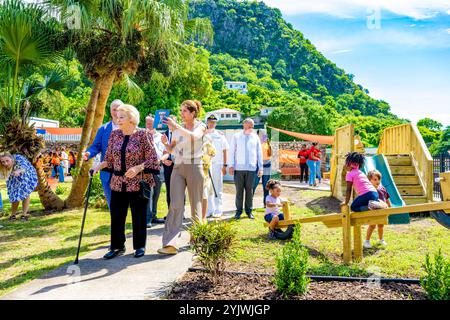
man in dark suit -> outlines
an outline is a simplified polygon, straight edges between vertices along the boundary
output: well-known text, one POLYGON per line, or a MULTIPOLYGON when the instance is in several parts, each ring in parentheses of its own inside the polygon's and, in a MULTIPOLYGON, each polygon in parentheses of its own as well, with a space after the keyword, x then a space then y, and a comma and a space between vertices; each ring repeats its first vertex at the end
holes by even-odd
MULTIPOLYGON (((112 120, 101 126, 98 130, 95 138, 92 145, 85 151, 84 156, 84 161, 87 161, 92 158, 101 152, 101 161, 103 161, 105 156, 108 145, 108 141, 111 133, 113 130, 118 128, 117 123, 117 108, 124 103, 120 100, 117 99, 111 102, 110 108, 111 116, 112 120)), ((110 204, 111 196, 110 180, 111 178, 111 173, 103 171, 100 172, 100 177, 105 196, 109 207, 110 204)))

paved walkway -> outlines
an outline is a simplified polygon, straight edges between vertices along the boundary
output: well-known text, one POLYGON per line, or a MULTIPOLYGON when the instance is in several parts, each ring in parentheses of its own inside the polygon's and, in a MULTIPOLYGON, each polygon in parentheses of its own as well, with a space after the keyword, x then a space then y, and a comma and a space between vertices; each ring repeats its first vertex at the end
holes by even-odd
MULTIPOLYGON (((107 246, 98 249, 81 257, 77 267, 71 263, 54 270, 40 278, 20 287, 11 293, 3 297, 2 300, 28 299, 33 300, 43 300, 90 299, 94 300, 103 299, 113 300, 118 299, 128 299, 137 300, 162 298, 167 294, 174 282, 182 276, 192 264, 193 255, 188 249, 189 233, 183 231, 179 240, 180 254, 173 256, 161 256, 155 251, 161 247, 162 225, 158 225, 148 230, 147 246, 146 255, 140 259, 133 258, 132 237, 127 237, 126 245, 127 251, 125 255, 108 261, 101 258, 107 250, 107 246)), ((224 214, 223 219, 228 219, 234 216, 234 194, 224 194, 224 214)), ((262 197, 255 197, 254 208, 262 207, 262 197)), ((190 210, 186 207, 185 216, 190 215, 190 210)))

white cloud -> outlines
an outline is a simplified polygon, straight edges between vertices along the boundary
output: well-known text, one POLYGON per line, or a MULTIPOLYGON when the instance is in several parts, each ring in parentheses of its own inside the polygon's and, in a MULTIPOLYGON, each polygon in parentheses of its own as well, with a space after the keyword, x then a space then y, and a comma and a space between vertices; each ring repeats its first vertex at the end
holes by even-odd
POLYGON ((338 54, 347 53, 353 51, 350 49, 339 49, 341 50, 336 50, 331 52, 331 54, 338 54))
POLYGON ((338 37, 336 35, 324 36, 314 39, 313 43, 319 51, 325 54, 335 54, 346 53, 352 51, 358 51, 365 47, 371 48, 372 45, 378 45, 390 47, 410 49, 411 48, 417 49, 450 48, 450 37, 446 34, 450 32, 450 28, 442 32, 436 32, 435 30, 416 32, 414 28, 405 31, 392 29, 383 29, 372 31, 360 32, 338 37))
POLYGON ((349 18, 363 15, 367 15, 367 9, 379 8, 402 16, 405 16, 420 20, 434 17, 440 12, 446 12, 450 15, 450 2, 447 0, 429 0, 425 1, 421 0, 323 0, 319 1, 315 0, 262 0, 270 6, 279 8, 285 15, 291 15, 311 13, 322 13, 345 18, 349 18))

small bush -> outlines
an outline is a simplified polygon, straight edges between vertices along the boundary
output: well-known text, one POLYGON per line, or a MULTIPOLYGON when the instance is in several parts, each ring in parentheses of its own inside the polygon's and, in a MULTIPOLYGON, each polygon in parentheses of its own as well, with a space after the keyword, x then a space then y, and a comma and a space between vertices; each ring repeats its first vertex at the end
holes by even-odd
POLYGON ((310 281, 306 274, 309 267, 308 260, 309 254, 305 247, 302 245, 301 236, 300 225, 296 225, 292 239, 289 243, 285 244, 280 255, 276 256, 276 270, 274 278, 274 282, 277 288, 277 290, 285 296, 305 294, 307 291, 307 287, 310 281))
POLYGON ((450 300, 450 261, 442 255, 441 249, 434 255, 434 263, 430 258, 429 254, 426 255, 425 262, 423 266, 427 275, 421 278, 421 285, 427 293, 427 297, 431 300, 450 300))
POLYGON ((58 195, 62 195, 66 193, 68 189, 67 186, 60 184, 58 184, 55 190, 55 193, 58 195))
POLYGON ((232 247, 236 237, 236 232, 234 231, 229 223, 219 222, 213 222, 211 223, 194 223, 189 229, 192 239, 192 250, 198 257, 198 259, 202 266, 209 272, 210 278, 214 283, 217 283, 223 274, 226 266, 226 263, 230 257, 232 251, 232 247))

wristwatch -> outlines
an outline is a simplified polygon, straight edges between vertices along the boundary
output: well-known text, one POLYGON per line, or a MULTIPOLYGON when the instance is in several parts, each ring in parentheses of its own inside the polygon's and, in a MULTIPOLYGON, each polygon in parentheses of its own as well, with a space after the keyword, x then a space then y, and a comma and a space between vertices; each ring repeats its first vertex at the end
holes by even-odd
POLYGON ((229 165, 225 164, 224 163, 223 167, 227 167, 229 165))

